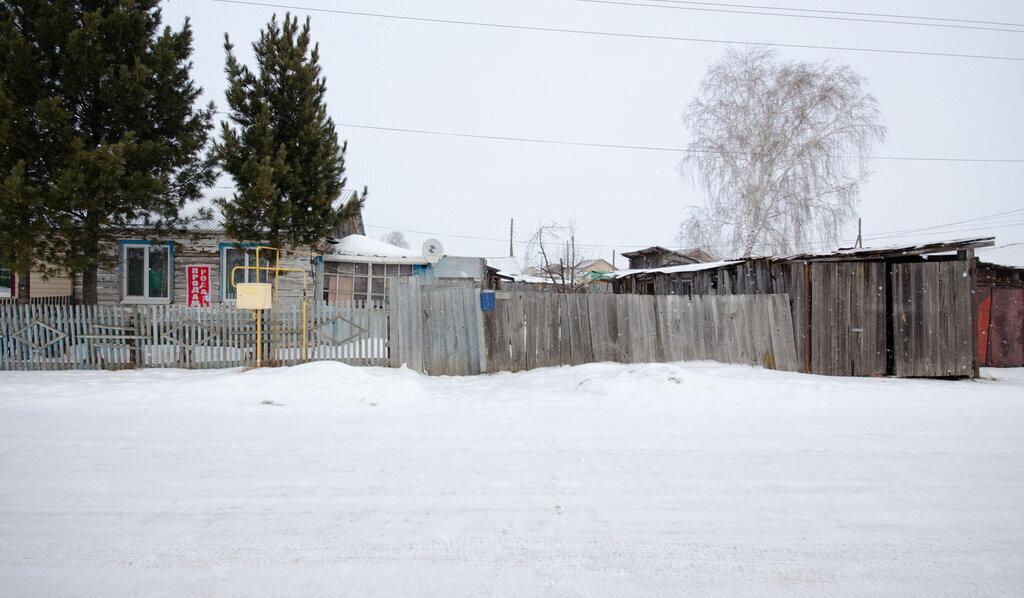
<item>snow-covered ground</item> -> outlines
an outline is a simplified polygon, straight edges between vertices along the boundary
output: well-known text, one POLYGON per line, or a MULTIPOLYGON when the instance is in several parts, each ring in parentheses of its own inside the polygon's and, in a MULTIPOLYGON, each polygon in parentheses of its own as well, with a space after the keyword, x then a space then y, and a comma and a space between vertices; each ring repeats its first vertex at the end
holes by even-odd
POLYGON ((982 380, 968 381, 830 378, 708 363, 631 365, 603 364, 464 378, 427 378, 410 371, 315 363, 297 367, 243 372, 159 370, 110 372, 0 373, 0 595, 17 596, 1024 596, 1024 370, 983 370, 982 380))

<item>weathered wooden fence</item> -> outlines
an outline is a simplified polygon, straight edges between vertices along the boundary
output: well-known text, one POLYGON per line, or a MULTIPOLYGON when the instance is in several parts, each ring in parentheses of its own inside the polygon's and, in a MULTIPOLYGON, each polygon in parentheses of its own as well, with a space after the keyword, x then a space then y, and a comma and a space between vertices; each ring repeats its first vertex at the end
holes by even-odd
POLYGON ((471 375, 487 371, 479 290, 468 284, 456 284, 421 286, 419 278, 411 277, 392 284, 388 292, 392 316, 390 330, 391 366, 398 367, 405 365, 413 370, 439 375, 471 375))
POLYGON ((789 294, 800 370, 817 374, 851 376, 974 377, 976 352, 971 340, 975 332, 971 261, 939 257, 931 260, 892 260, 776 262, 762 258, 693 274, 692 293, 726 295, 750 293, 789 294))
POLYGON ((707 360, 762 366, 791 371, 798 369, 788 297, 783 295, 710 296, 696 297, 635 295, 558 295, 531 293, 510 293, 506 295, 496 294, 495 310, 483 314, 487 353, 487 371, 515 371, 541 367, 611 361, 626 363, 707 360))
POLYGON ((481 311, 479 292, 469 287, 421 288, 415 280, 392 286, 390 298, 395 315, 391 327, 392 366, 403 365, 432 374, 463 375, 605 361, 630 363, 688 360, 714 360, 794 371, 799 370, 788 295, 755 295, 704 297, 549 293, 497 291, 494 295, 494 310, 481 311))
MULTIPOLYGON (((193 308, 179 306, 127 306, 0 305, 0 370, 87 369, 142 367, 216 368, 255 365, 258 324, 250 311, 224 306, 193 308)), ((387 365, 387 314, 386 309, 351 305, 333 306, 314 304, 307 307, 304 332, 302 304, 290 304, 262 312, 261 327, 263 364, 291 365, 313 359, 331 359, 355 365, 387 365)))

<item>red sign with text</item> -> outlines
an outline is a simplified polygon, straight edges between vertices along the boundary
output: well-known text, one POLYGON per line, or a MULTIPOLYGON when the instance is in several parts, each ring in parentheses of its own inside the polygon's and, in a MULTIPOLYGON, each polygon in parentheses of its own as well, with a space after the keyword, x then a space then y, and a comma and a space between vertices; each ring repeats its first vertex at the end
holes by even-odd
POLYGON ((188 307, 206 307, 210 305, 210 266, 187 266, 186 268, 188 299, 188 307))

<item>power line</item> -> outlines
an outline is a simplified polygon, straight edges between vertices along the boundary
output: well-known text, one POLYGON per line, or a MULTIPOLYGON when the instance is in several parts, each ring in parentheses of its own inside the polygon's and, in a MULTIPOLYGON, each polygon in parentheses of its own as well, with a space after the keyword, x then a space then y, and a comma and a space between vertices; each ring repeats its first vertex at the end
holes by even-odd
POLYGON ((671 152, 677 152, 686 151, 676 148, 629 145, 551 140, 531 138, 515 137, 449 132, 429 130, 376 126, 351 124, 352 123, 336 123, 337 126, 374 130, 443 136, 447 136, 502 141, 510 141, 547 144, 620 149, 626 149, 671 152))
MULTIPOLYGON (((868 241, 881 241, 889 239, 896 239, 914 236, 919 237, 930 237, 966 233, 989 231, 996 229, 1016 228, 1024 226, 1024 220, 1016 220, 1004 221, 1007 216, 1015 218, 1024 215, 1024 208, 1022 208, 941 224, 917 228, 885 231, 864 235, 863 240, 868 241), (986 222, 994 219, 1003 219, 996 222, 986 222)), ((814 242, 809 246, 821 248, 825 247, 826 243, 814 242)), ((854 237, 841 239, 844 244, 854 242, 854 237)))
POLYGON ((916 233, 897 234, 889 235, 865 235, 863 240, 870 241, 875 241, 889 239, 897 239, 911 236, 922 237, 935 237, 944 236, 947 238, 953 234, 984 232, 990 231, 994 228, 1005 229, 1024 227, 1024 221, 1019 222, 1014 222, 992 226, 976 227, 934 231, 924 231, 916 233))
POLYGON ((1024 215, 1024 208, 1020 208, 1003 212, 942 224, 921 228, 890 231, 881 234, 888 234, 895 235, 909 233, 919 232, 937 229, 947 228, 958 225, 976 223, 997 218, 1005 219, 1008 216, 1024 215))
POLYGON ((513 30, 600 36, 618 38, 630 38, 685 42, 779 47, 801 49, 844 51, 889 54, 929 56, 947 58, 960 58, 1024 62, 1024 57, 1001 56, 872 48, 781 43, 773 42, 755 42, 707 38, 685 37, 584 30, 518 25, 473 21, 457 20, 363 12, 300 6, 248 0, 211 0, 221 3, 286 9, 377 18, 505 29, 513 30))
MULTIPOLYGON (((1024 226, 1024 220, 987 224, 980 221, 1024 213, 1023 208, 943 224, 912 229, 886 231, 864 236, 864 240, 877 241, 902 238, 910 236, 929 237, 959 233, 989 231, 993 229, 1015 228, 1024 226), (969 226, 957 226, 966 224, 969 226)), ((500 242, 508 242, 508 238, 472 236, 445 233, 437 231, 425 231, 375 225, 365 225, 366 227, 384 230, 398 230, 411 233, 452 238, 500 242)), ((578 247, 598 250, 607 249, 637 249, 651 246, 651 244, 615 243, 583 243, 578 241, 574 244, 578 247)), ((821 242, 811 242, 807 246, 822 249, 828 244, 821 242)), ((517 246, 529 246, 529 241, 514 240, 517 246)), ((843 243, 853 242, 851 238, 842 240, 843 243)))
MULTIPOLYGON (((491 241, 506 243, 510 240, 506 237, 502 238, 496 237, 487 237, 453 234, 446 233, 435 231, 428 231, 416 230, 398 227, 393 227, 377 225, 363 225, 367 228, 371 228, 383 230, 395 230, 417 234, 474 240, 491 241)), ((651 244, 609 243, 604 244, 590 243, 582 243, 578 241, 574 244, 578 247, 597 249, 611 249, 624 248, 628 249, 649 247, 651 244)), ((528 241, 514 240, 515 245, 526 246, 531 243, 528 241)))
POLYGON ((911 15, 877 13, 816 9, 738 4, 711 2, 692 0, 650 0, 648 1, 677 4, 731 7, 775 10, 797 12, 846 15, 868 17, 878 17, 898 19, 912 19, 985 25, 993 25, 1015 27, 1024 27, 1024 24, 994 21, 990 21, 911 15))
MULTIPOLYGON (((575 146, 620 149, 682 153, 707 153, 712 151, 697 149, 585 142, 476 134, 405 128, 364 125, 349 123, 336 123, 337 126, 361 129, 442 136, 446 136, 488 140, 575 146)), ((1024 159, 923 157, 913 156, 874 156, 873 159, 891 161, 951 162, 958 163, 991 163, 1024 164, 1024 159)))
MULTIPOLYGON (((799 10, 794 9, 759 6, 695 2, 680 2, 687 6, 637 3, 620 0, 574 0, 579 2, 673 10, 678 10, 792 18, 883 24, 917 26, 1015 33, 1024 33, 1023 29, 1012 29, 990 26, 962 25, 947 23, 906 21, 861 17, 830 16, 818 14, 790 14, 782 12, 769 12, 774 11, 799 10), (711 8, 705 6, 731 7, 729 8, 711 8), (701 6, 688 6, 690 4, 697 4, 701 6)), ((894 17, 898 18, 927 19, 929 17, 894 17)), ((1010 25, 1018 27, 1024 27, 1024 25, 1010 25)))

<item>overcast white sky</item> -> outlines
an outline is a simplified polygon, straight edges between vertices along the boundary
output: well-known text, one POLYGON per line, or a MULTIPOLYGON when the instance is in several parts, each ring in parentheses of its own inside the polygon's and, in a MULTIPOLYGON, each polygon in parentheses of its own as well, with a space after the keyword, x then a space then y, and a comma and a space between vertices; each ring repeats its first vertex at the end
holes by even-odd
POLYGON ((576 221, 577 242, 588 257, 604 257, 655 244, 673 247, 684 207, 702 202, 701 191, 678 175, 681 152, 487 139, 362 128, 375 127, 549 141, 683 149, 689 140, 680 115, 696 91, 708 63, 723 55, 724 43, 659 39, 667 37, 811 46, 776 48, 782 58, 848 64, 867 78, 889 126, 889 138, 877 151, 876 172, 862 193, 865 246, 995 235, 998 245, 1024 241, 1024 150, 1019 146, 1024 130, 1024 3, 1011 0, 811 2, 803 0, 732 0, 719 4, 654 0, 431 0, 304 0, 254 4, 213 0, 169 0, 163 3, 164 23, 177 28, 189 15, 195 34, 194 77, 221 110, 225 109, 223 34, 229 33, 241 59, 252 64, 250 46, 273 13, 309 16, 328 86, 327 107, 347 148, 348 187, 370 186, 364 217, 370 237, 402 230, 414 247, 435 236, 450 255, 507 256, 510 219, 515 219, 515 253, 520 257, 530 233, 540 223, 576 221), (910 19, 803 12, 830 19, 775 16, 742 5, 943 18, 944 27, 896 24, 910 19), (822 46, 1002 57, 1016 60, 828 49, 822 46), (982 161, 918 161, 905 158, 956 158, 982 161), (613 35, 580 34, 552 29, 609 33, 613 35), (1000 23, 980 26, 960 20, 1000 23), (874 23, 836 18, 888 21, 874 23))

